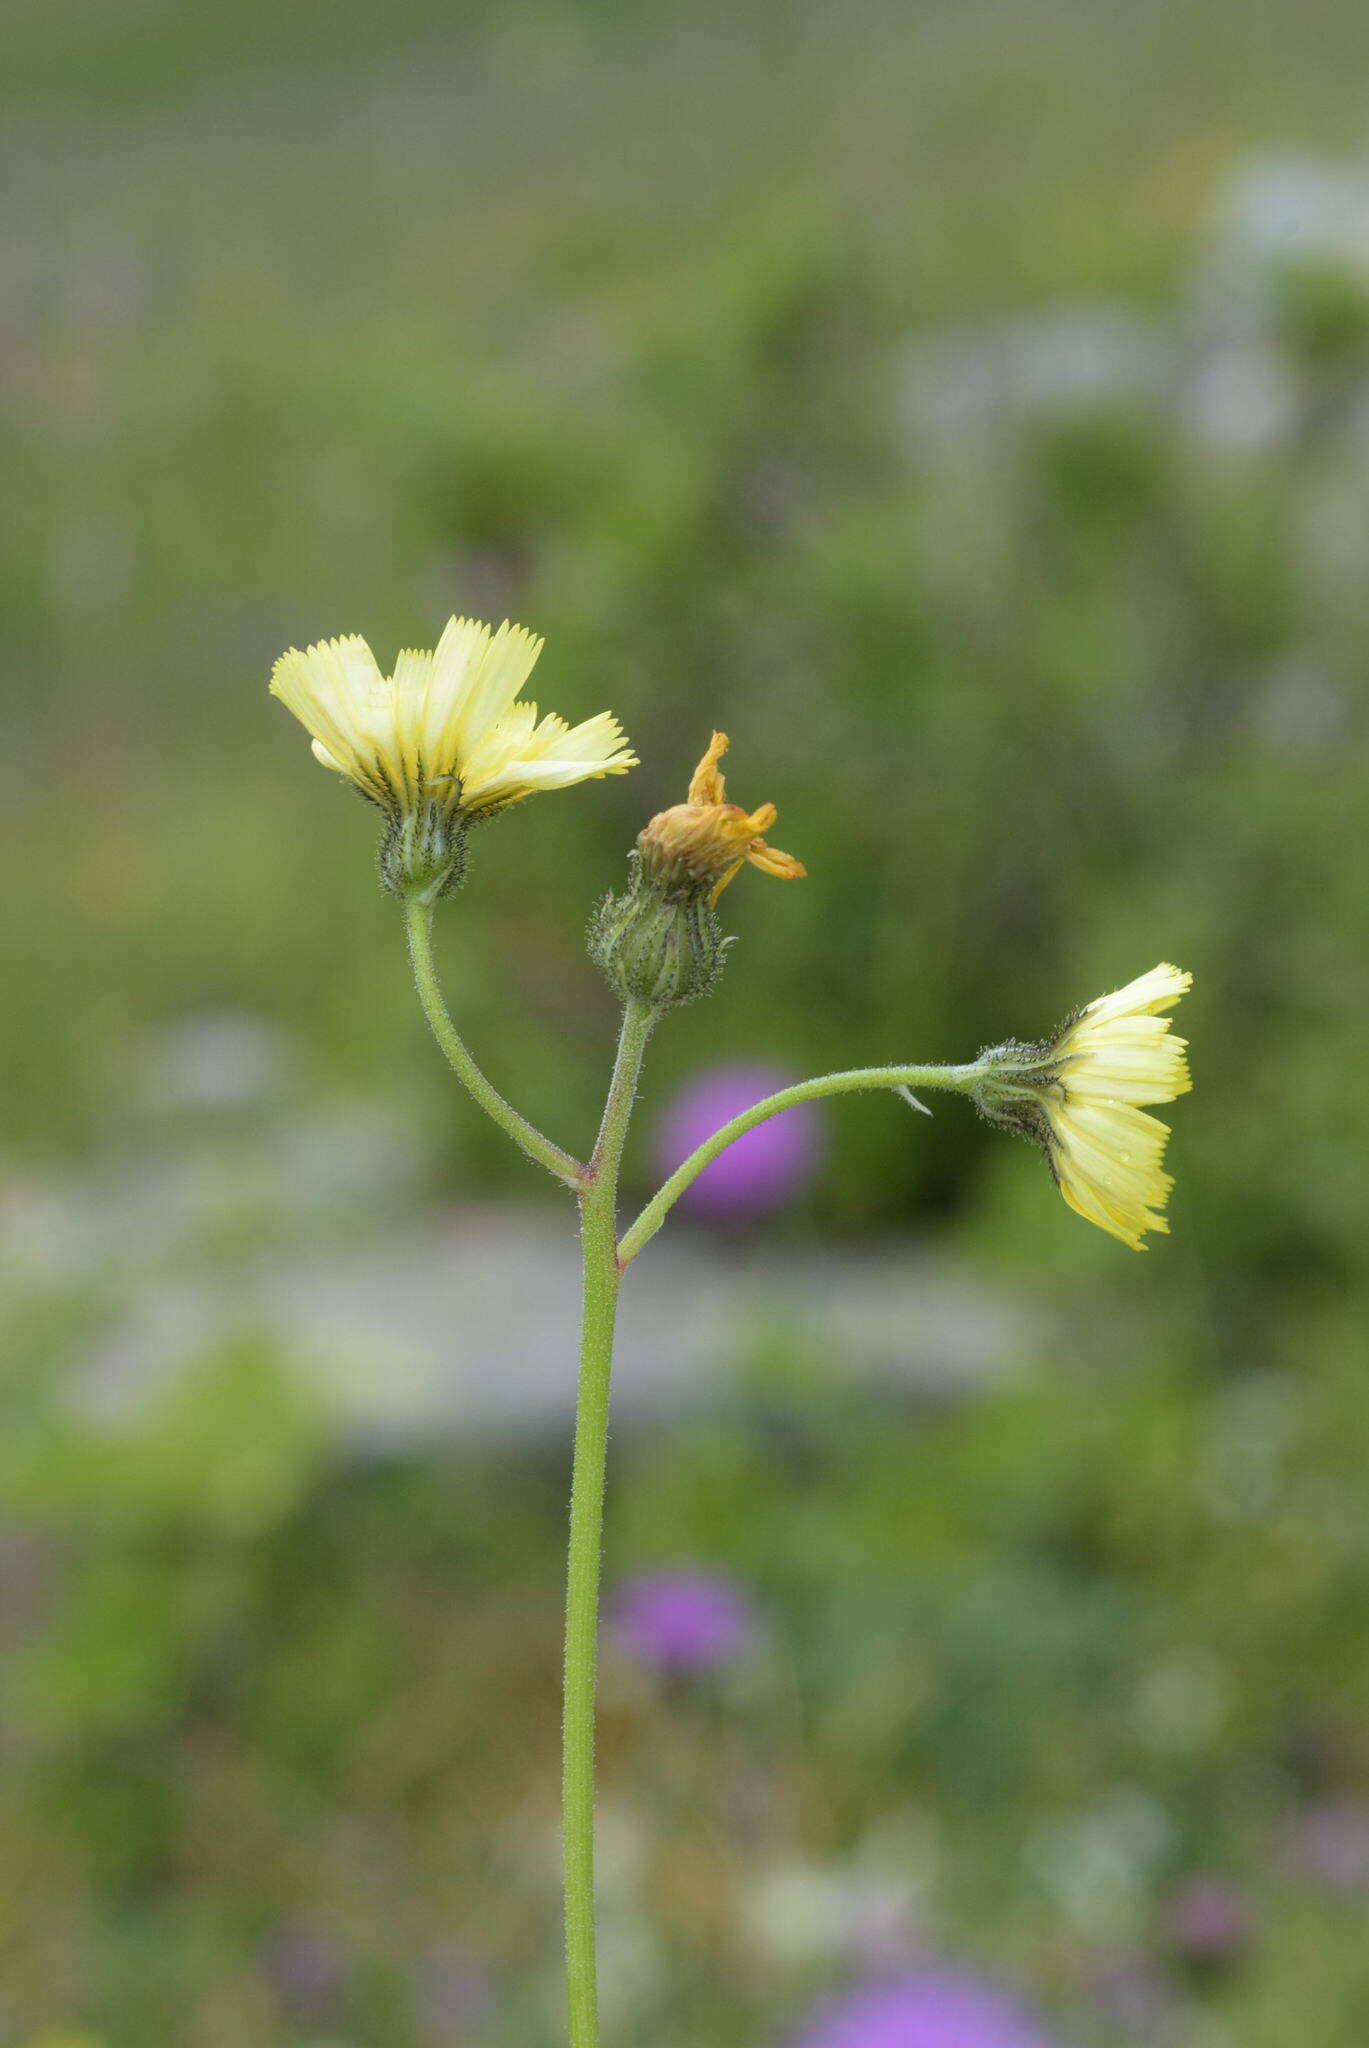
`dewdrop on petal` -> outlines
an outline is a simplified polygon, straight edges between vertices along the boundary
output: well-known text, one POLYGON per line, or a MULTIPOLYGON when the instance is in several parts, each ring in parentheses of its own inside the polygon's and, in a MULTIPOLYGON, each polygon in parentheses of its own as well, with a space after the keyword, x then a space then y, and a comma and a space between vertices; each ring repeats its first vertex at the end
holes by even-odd
POLYGON ((590 926, 589 951, 621 999, 642 1001, 663 1009, 706 994, 716 983, 730 941, 724 937, 714 908, 723 890, 746 862, 779 879, 799 879, 807 872, 798 860, 769 846, 763 836, 777 817, 774 805, 766 803, 751 813, 725 800, 725 782, 717 764, 728 746, 727 735, 716 731, 691 780, 687 800, 654 816, 638 837, 627 894, 603 900, 590 926))
POLYGON ((317 760, 349 778, 387 817, 380 858, 381 881, 393 892, 435 900, 461 881, 466 826, 535 793, 625 771, 637 763, 615 718, 605 711, 573 728, 553 713, 539 719, 536 705, 518 700, 544 645, 541 639, 506 621, 496 632, 475 620, 451 618, 434 652, 401 651, 391 677, 382 676, 368 643, 354 635, 287 652, 275 663, 270 688, 310 731, 317 760))
POLYGON ((984 1070, 972 1093, 977 1106, 987 1119, 1032 1138, 1042 1146, 1064 1199, 1081 1216, 1140 1251, 1147 1231, 1168 1232, 1164 1211, 1173 1182, 1161 1165, 1170 1130, 1143 1107, 1171 1101, 1191 1088, 1184 1040, 1170 1033, 1171 1019, 1163 1015, 1191 985, 1192 975, 1163 963, 1120 990, 1094 1000, 1063 1025, 1051 1041, 1036 1046, 1011 1041, 983 1052, 977 1064, 984 1070))

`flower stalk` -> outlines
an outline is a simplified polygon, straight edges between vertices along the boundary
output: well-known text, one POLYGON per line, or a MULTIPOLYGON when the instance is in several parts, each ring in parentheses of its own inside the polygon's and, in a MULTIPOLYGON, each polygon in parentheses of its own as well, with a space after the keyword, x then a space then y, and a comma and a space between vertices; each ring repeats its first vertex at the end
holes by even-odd
POLYGON ((598 1620, 610 1386, 621 1269, 616 1245, 618 1187, 622 1156, 647 1041, 659 1013, 647 1004, 634 1002, 625 1007, 615 1065, 596 1145, 580 1195, 583 1288, 580 1351, 568 1548, 562 1719, 564 1916, 570 2048, 598 2048, 598 2022, 594 1855, 595 1749, 598 1620))
POLYGON ((696 1177, 735 1141, 770 1118, 796 1106, 830 1096, 868 1090, 901 1091, 918 1088, 950 1090, 961 1094, 972 1093, 981 1073, 976 1062, 965 1065, 886 1066, 840 1071, 817 1077, 773 1093, 734 1117, 695 1149, 669 1177, 622 1238, 617 1251, 624 1270, 661 1227, 670 1209, 696 1177))
POLYGON ((1168 1128, 1146 1112, 1190 1087, 1184 1041, 1171 1034, 1168 1012, 1192 979, 1167 963, 1085 1006, 1041 1044, 1008 1040, 962 1065, 887 1065, 831 1072, 777 1091, 727 1121, 681 1163, 618 1239, 618 1180, 646 1046, 660 1017, 715 986, 729 945, 715 914, 719 896, 746 863, 781 881, 802 878, 803 864, 766 842, 776 809, 729 803, 719 764, 729 742, 715 731, 682 802, 656 814, 637 838, 626 891, 601 902, 590 928, 590 952, 624 1006, 617 1053, 593 1155, 583 1163, 531 1124, 486 1077, 453 1024, 437 978, 431 931, 436 903, 462 880, 469 826, 534 794, 625 771, 636 763, 615 718, 605 711, 575 727, 519 698, 543 644, 521 628, 451 619, 433 653, 402 653, 387 678, 357 635, 289 652, 276 664, 271 688, 310 731, 319 761, 351 780, 384 815, 381 880, 402 901, 409 955, 420 1004, 442 1053, 471 1097, 525 1155, 574 1192, 579 1202, 583 1284, 566 1589, 562 1763, 566 1979, 570 2048, 598 2048, 594 1836, 597 1643, 610 1386, 621 1276, 693 1180, 734 1142, 765 1121, 805 1102, 860 1091, 896 1092, 924 1112, 915 1090, 942 1090, 969 1096, 984 1118, 1038 1142, 1064 1199, 1083 1217, 1138 1250, 1147 1232, 1163 1231, 1171 1178, 1161 1169, 1168 1128))

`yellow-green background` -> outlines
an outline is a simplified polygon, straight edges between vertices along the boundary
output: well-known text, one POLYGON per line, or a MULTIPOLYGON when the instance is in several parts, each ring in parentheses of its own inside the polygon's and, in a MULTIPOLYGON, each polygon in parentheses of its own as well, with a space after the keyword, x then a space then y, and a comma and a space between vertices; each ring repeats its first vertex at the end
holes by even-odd
MULTIPOLYGON (((652 1100, 717 1058, 766 1055, 793 1068, 972 1054, 1168 957, 1193 968, 1194 1096, 1175 1110, 1173 1237, 1139 1260, 1066 1213, 1031 1154, 947 1106, 931 1123, 864 1101, 834 1117, 827 1172, 775 1238, 945 1258, 976 1285, 1041 1308, 994 1391, 939 1407, 858 1391, 782 1322, 738 1333, 725 1399, 615 1442, 610 1571, 688 1556, 744 1578, 772 1618, 767 1672, 701 1700, 631 1694, 608 1713, 605 1779, 645 1841, 623 1919, 615 2039, 765 2045, 843 1964, 763 1953, 745 1908, 771 1859, 839 1866, 888 1823, 931 1841, 927 1940, 1019 1980, 1074 2043, 1360 2048, 1369 2004, 1357 1910, 1301 1881, 1280 1846, 1305 1801, 1369 1790, 1365 1261, 1369 291, 1321 265, 1274 280, 1273 343, 1297 391, 1297 428, 1254 455, 1214 452, 1175 395, 1060 408, 929 453, 908 427, 907 382, 929 336, 1100 298, 1152 317, 1186 350, 1220 196, 1257 161, 1364 153, 1369 27, 1355 5, 965 4, 716 7, 185 6, 22 0, 5 32, 0 923, 6 1215, 30 1249, 11 1294, 1 1433, 0 2044, 87 2033, 93 2048, 417 2048, 555 2041, 555 1670, 566 1443, 444 1443, 358 1459, 272 1337, 186 1339, 177 1382, 112 1431, 72 1396, 80 1365, 137 1295, 137 1267, 43 1264, 45 1200, 108 1203, 183 1141, 155 1100, 158 1033, 225 1010, 276 1026, 295 1050, 299 1100, 372 1099, 430 1135, 418 1216, 474 1199, 555 1202, 452 1092, 421 1032, 364 810, 320 771, 264 681, 284 646, 359 630, 382 652, 431 641, 450 610, 520 618, 548 636, 537 691, 567 716, 617 710, 643 757, 634 775, 526 807, 482 833, 440 939, 454 1007, 512 1095, 569 1143, 588 1141, 614 1020, 580 938, 643 818, 675 797, 714 723, 730 730, 736 794, 774 802, 811 879, 788 889, 746 875, 725 904, 741 939, 718 995, 659 1034, 652 1100), (1103 1936, 1041 1875, 1136 1797, 1164 1837, 1103 1936), (1257 1931, 1227 1969, 1197 1973, 1166 1936, 1165 1899, 1194 1871, 1240 1886, 1257 1931), (1115 1952, 1164 1973, 1178 2034, 1119 2032, 1088 1988, 1115 1952), (1134 1708, 1156 1671, 1206 1683, 1219 1707, 1154 1740, 1134 1708), (432 2016, 428 1978, 456 1949, 496 1986, 471 2021, 432 2016), (323 1929, 335 1974, 313 2006, 280 1990, 281 1943, 323 1929), (722 1757, 763 1793, 759 1836, 735 1808, 722 1757)), ((231 1263, 279 1251, 268 1197, 194 1254, 231 1263)), ((184 1138, 204 1174, 244 1142, 232 1114, 184 1138)), ((149 1263, 177 1222, 169 1195, 143 1219, 149 1263)))

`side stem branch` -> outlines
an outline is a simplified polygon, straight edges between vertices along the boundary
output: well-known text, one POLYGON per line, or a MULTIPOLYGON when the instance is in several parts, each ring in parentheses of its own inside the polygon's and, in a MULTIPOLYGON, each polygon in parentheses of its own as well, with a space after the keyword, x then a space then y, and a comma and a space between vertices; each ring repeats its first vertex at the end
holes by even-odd
POLYGON ((456 1029, 447 1008, 439 984, 431 944, 432 905, 413 894, 405 899, 405 916, 409 953, 420 1002, 437 1043, 468 1092, 526 1155, 577 1191, 585 1184, 586 1170, 580 1161, 556 1145, 522 1116, 496 1089, 476 1063, 456 1029))
POLYGON ((624 1269, 656 1232, 677 1199, 706 1166, 736 1140, 761 1123, 791 1107, 826 1096, 865 1090, 943 1089, 967 1093, 980 1069, 974 1063, 956 1066, 888 1066, 836 1072, 802 1082, 768 1096, 727 1122, 691 1153, 662 1186, 623 1237, 618 1248, 620 1265, 624 1269))

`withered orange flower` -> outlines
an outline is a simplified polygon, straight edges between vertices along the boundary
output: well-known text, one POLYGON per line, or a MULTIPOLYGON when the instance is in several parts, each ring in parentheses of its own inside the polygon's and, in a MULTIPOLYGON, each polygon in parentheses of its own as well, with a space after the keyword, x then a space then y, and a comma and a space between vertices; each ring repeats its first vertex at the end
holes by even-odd
POLYGON ((715 903, 722 891, 746 861, 778 879, 796 879, 806 875, 801 861, 768 845, 763 835, 778 817, 775 806, 767 802, 749 814, 742 806, 726 801, 724 776, 717 765, 730 744, 726 734, 714 731, 709 747, 692 776, 686 801, 654 816, 637 839, 643 869, 670 892, 709 893, 709 904, 715 903))

